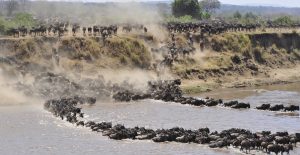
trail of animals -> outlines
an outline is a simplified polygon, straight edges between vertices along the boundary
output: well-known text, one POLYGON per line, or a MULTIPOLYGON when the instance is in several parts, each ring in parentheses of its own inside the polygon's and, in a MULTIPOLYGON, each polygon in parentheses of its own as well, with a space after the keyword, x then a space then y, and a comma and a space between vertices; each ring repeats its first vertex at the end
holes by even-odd
POLYGON ((119 28, 120 27, 122 27, 122 31, 127 33, 132 31, 133 30, 142 30, 147 33, 147 28, 142 25, 132 25, 128 24, 116 25, 104 25, 84 26, 82 27, 78 24, 71 24, 67 22, 66 23, 62 22, 57 23, 48 25, 44 24, 34 27, 28 28, 24 26, 22 26, 18 28, 11 28, 8 32, 9 35, 17 38, 22 37, 26 37, 31 36, 29 37, 46 36, 52 36, 61 37, 69 34, 70 31, 74 37, 75 36, 81 34, 84 36, 100 36, 103 38, 111 37, 112 35, 116 35, 119 28))
MULTIPOLYGON (((121 28, 123 32, 130 32, 134 30, 140 30, 148 33, 148 28, 142 24, 130 24, 126 23, 111 25, 104 25, 82 26, 78 25, 80 24, 74 23, 72 24, 68 22, 58 22, 51 24, 41 24, 37 26, 29 28, 24 26, 21 26, 17 28, 12 28, 8 30, 8 34, 15 37, 36 36, 58 36, 60 37, 66 35, 70 30, 75 37, 79 32, 85 36, 98 36, 107 37, 117 33, 118 29, 121 28)), ((235 22, 228 22, 221 20, 207 20, 203 21, 185 23, 177 22, 159 23, 164 27, 171 33, 185 33, 189 32, 205 34, 211 35, 223 33, 228 32, 236 32, 240 31, 251 32, 261 28, 280 29, 287 29, 285 28, 295 29, 300 28, 300 23, 296 23, 289 25, 280 25, 275 23, 271 21, 267 21, 264 25, 258 23, 256 24, 243 24, 235 22)))
MULTIPOLYGON (((151 140, 158 143, 165 142, 192 143, 206 145, 210 148, 228 148, 228 146, 232 146, 235 148, 239 148, 241 152, 250 153, 252 149, 264 153, 288 153, 294 149, 300 141, 300 133, 295 133, 291 134, 287 132, 280 132, 272 133, 269 131, 263 131, 254 133, 248 130, 235 128, 230 129, 219 132, 215 131, 213 132, 208 128, 201 128, 194 130, 190 130, 177 127, 169 129, 149 129, 141 127, 128 128, 120 124, 113 125, 112 122, 97 122, 86 120, 85 115, 78 106, 82 104, 87 104, 92 105, 96 104, 96 98, 90 97, 85 97, 76 96, 72 97, 68 97, 48 100, 44 105, 45 109, 50 112, 55 116, 75 125, 89 128, 94 132, 98 132, 105 136, 115 140, 129 139, 138 140, 151 140)), ((128 102, 134 100, 149 99, 162 100, 168 102, 175 102, 184 104, 188 104, 196 106, 215 106, 220 105, 237 109, 250 108, 250 105, 246 103, 241 103, 234 101, 223 103, 223 101, 208 98, 204 100, 188 97, 183 97, 182 92, 179 87, 181 80, 171 80, 169 81, 156 81, 148 83, 149 90, 145 94, 132 92, 129 90, 124 90, 117 92, 113 95, 113 98, 118 101, 124 101, 128 102)), ((290 106, 286 107, 282 105, 275 105, 273 106, 265 104, 255 108, 261 110, 280 111, 299 111, 299 106, 290 106)))

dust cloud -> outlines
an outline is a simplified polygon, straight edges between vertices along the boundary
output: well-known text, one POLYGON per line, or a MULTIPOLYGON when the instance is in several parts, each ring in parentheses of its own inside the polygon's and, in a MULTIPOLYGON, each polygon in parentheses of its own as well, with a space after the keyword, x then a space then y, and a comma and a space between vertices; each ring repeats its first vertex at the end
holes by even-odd
POLYGON ((39 99, 27 96, 21 91, 20 91, 13 87, 17 82, 22 82, 20 81, 16 81, 19 79, 15 77, 15 78, 4 75, 5 74, 1 68, 0 69, 0 98, 1 98, 0 102, 0 106, 20 105, 25 104, 33 104, 40 103, 39 99))
POLYGON ((155 4, 146 4, 141 2, 137 2, 127 1, 126 3, 120 2, 114 2, 96 3, 88 2, 90 3, 78 2, 64 2, 60 1, 56 2, 51 1, 38 1, 30 3, 27 9, 39 19, 44 19, 45 21, 50 23, 54 21, 68 21, 72 23, 77 23, 84 26, 95 25, 99 25, 120 24, 124 23, 141 24, 157 23, 162 21, 162 17, 159 10, 158 6, 155 4))
MULTIPOLYGON (((70 60, 68 56, 64 55, 55 55, 59 52, 59 41, 46 46, 47 42, 38 44, 44 44, 45 48, 36 48, 37 51, 33 52, 26 58, 17 60, 16 64, 10 66, 3 71, 3 66, 0 67, 0 97, 1 99, 0 104, 21 104, 31 102, 35 102, 32 96, 24 93, 22 89, 17 89, 13 86, 19 85, 25 87, 25 90, 32 90, 34 94, 48 95, 52 97, 60 97, 56 95, 69 95, 73 92, 80 94, 81 92, 76 90, 79 84, 83 92, 89 92, 91 87, 96 83, 82 82, 87 81, 100 80, 106 87, 110 84, 114 84, 123 85, 127 83, 137 90, 147 90, 148 81, 161 80, 169 80, 174 78, 167 68, 161 68, 159 73, 153 69, 148 69, 128 68, 112 69, 104 67, 108 69, 98 68, 93 63, 89 63, 79 60, 70 60), (74 70, 74 65, 82 69, 74 70), (56 57, 59 57, 60 63, 56 62, 56 57), (7 72, 11 72, 10 76, 7 72), (93 69, 88 69, 90 67, 93 69)), ((32 14, 43 23, 52 24, 56 22, 62 22, 77 23, 81 26, 106 25, 117 24, 122 26, 124 24, 142 24, 148 28, 148 35, 152 35, 157 41, 154 45, 150 43, 144 43, 150 49, 154 47, 157 48, 161 47, 168 38, 168 34, 161 24, 163 18, 157 6, 153 4, 146 4, 137 2, 115 3, 95 3, 71 2, 35 1, 33 2, 27 2, 31 5, 26 5, 28 12, 32 14)), ((5 47, 5 51, 0 48, 1 57, 7 57, 7 52, 16 53, 15 51, 7 50, 5 47)), ((157 60, 164 57, 160 54, 156 54, 157 60)), ((9 56, 14 57, 11 53, 9 56)))

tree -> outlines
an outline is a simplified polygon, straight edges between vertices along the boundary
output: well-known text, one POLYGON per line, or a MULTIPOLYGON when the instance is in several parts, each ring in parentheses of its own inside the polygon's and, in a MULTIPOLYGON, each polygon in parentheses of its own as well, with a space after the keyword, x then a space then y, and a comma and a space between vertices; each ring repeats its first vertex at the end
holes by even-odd
POLYGON ((172 4, 172 12, 175 17, 186 16, 184 15, 189 15, 195 18, 201 17, 200 16, 201 9, 198 0, 174 0, 172 4))
POLYGON ((31 14, 25 13, 17 13, 13 19, 12 18, 12 22, 14 22, 16 26, 21 27, 19 26, 24 26, 29 28, 30 27, 34 26, 36 22, 31 14))
POLYGON ((237 19, 241 19, 242 17, 241 13, 238 11, 236 11, 233 15, 234 18, 237 19))
POLYGON ((276 24, 289 26, 290 25, 293 23, 293 19, 292 21, 291 17, 287 16, 281 16, 283 17, 279 17, 273 21, 276 23, 276 24))
POLYGON ((257 22, 258 18, 259 17, 251 12, 249 12, 245 14, 244 18, 244 22, 248 24, 252 23, 252 24, 257 22))
POLYGON ((202 8, 203 8, 205 12, 211 13, 215 12, 215 10, 220 8, 221 6, 221 4, 219 0, 204 0, 200 1, 200 6, 202 6, 202 8))
POLYGON ((211 14, 207 12, 204 11, 204 13, 203 11, 201 15, 202 19, 210 19, 211 18, 211 14))
POLYGON ((256 20, 257 18, 257 16, 251 12, 249 12, 245 14, 245 18, 248 19, 256 20))

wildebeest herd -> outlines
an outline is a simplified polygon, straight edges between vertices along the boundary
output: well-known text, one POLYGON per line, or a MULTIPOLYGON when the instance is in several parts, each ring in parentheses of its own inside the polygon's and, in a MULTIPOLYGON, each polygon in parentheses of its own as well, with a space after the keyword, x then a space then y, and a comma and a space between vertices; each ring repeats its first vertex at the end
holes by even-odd
POLYGON ((29 28, 22 26, 18 28, 12 28, 8 30, 8 34, 15 37, 23 37, 28 36, 28 35, 33 37, 38 36, 57 36, 61 37, 69 33, 70 32, 74 36, 78 35, 80 33, 84 36, 100 36, 104 38, 106 38, 112 35, 116 35, 119 27, 122 27, 122 31, 125 32, 130 32, 133 30, 140 30, 146 32, 149 30, 143 25, 135 24, 136 25, 130 24, 111 25, 103 26, 105 25, 83 26, 83 27, 78 24, 72 24, 60 22, 59 23, 51 24, 50 25, 42 24, 38 26, 29 28))
MULTIPOLYGON (((274 152, 275 154, 287 152, 288 153, 296 147, 296 145, 300 140, 300 133, 290 134, 287 132, 278 132, 273 134, 269 131, 265 131, 253 133, 248 130, 235 128, 218 132, 217 131, 211 132, 209 128, 202 128, 193 130, 177 127, 169 129, 149 129, 141 127, 128 128, 120 124, 115 125, 111 122, 97 122, 88 120, 79 105, 86 104, 93 105, 97 102, 95 97, 86 97, 87 94, 81 93, 82 96, 78 95, 69 97, 63 97, 56 99, 51 99, 45 102, 44 106, 46 110, 50 112, 55 116, 67 121, 75 125, 89 128, 94 132, 99 132, 111 139, 120 140, 124 139, 143 140, 151 140, 154 142, 166 142, 193 143, 207 145, 211 148, 225 148, 232 146, 238 148, 242 151, 247 153, 253 150, 269 153, 274 152)), ((235 109, 250 108, 250 104, 236 101, 224 102, 223 101, 209 98, 204 99, 200 99, 189 97, 184 97, 180 88, 181 80, 170 80, 164 81, 160 80, 148 82, 148 89, 142 93, 141 91, 130 89, 131 88, 129 84, 123 84, 122 87, 117 87, 113 93, 112 97, 117 101, 134 101, 144 99, 149 99, 162 100, 166 102, 172 102, 197 106, 208 106, 208 107, 220 105, 226 107, 230 107, 235 109)), ((276 109, 283 109, 289 111, 299 110, 299 106, 293 106, 283 107, 285 106, 276 109)), ((278 105, 273 106, 263 105, 261 107, 257 107, 257 109, 266 110, 275 110, 271 107, 278 107, 278 105)), ((51 74, 50 77, 60 77, 51 74)), ((96 86, 98 89, 106 86, 96 86)))
MULTIPOLYGON (((119 124, 113 126, 112 122, 102 122, 98 123, 93 121, 86 120, 84 117, 85 115, 77 105, 82 104, 95 104, 96 100, 95 98, 74 96, 76 97, 72 97, 50 100, 48 100, 44 105, 45 109, 52 113, 56 116, 78 126, 83 126, 90 129, 94 132, 99 132, 111 139, 120 140, 124 139, 143 140, 151 140, 154 142, 168 142, 189 143, 193 143, 207 145, 211 148, 227 148, 231 146, 238 148, 242 151, 249 153, 253 150, 269 153, 287 153, 287 154, 296 147, 296 144, 300 142, 300 133, 290 134, 287 132, 277 132, 272 134, 270 131, 265 131, 253 133, 249 130, 234 128, 228 130, 224 130, 220 132, 215 131, 211 132, 209 128, 201 128, 194 130, 189 130, 178 127, 176 127, 169 129, 149 129, 142 127, 127 128, 123 125, 119 124)), ((164 100, 172 99, 168 97, 164 100)), ((172 81, 177 83, 180 81, 172 81)), ((220 101, 214 101, 218 103, 220 101)))
MULTIPOLYGON (((56 35, 60 36, 64 35, 70 31, 74 36, 81 31, 83 35, 88 36, 100 36, 105 37, 117 33, 119 27, 122 27, 122 32, 130 32, 133 30, 138 30, 148 32, 148 29, 144 25, 140 24, 118 24, 105 26, 101 25, 96 25, 87 27, 82 25, 82 27, 78 24, 71 24, 68 22, 56 22, 58 23, 48 25, 44 24, 35 27, 29 28, 22 26, 18 28, 12 28, 8 30, 8 34, 16 37, 29 35, 34 36, 56 35)), ((279 29, 284 28, 299 28, 300 24, 296 23, 288 25, 281 25, 271 21, 267 21, 264 25, 258 23, 252 24, 254 23, 244 24, 233 22, 228 22, 221 20, 210 20, 208 21, 202 21, 186 23, 176 22, 172 22, 161 24, 171 33, 178 33, 195 32, 193 33, 199 32, 211 35, 214 34, 218 34, 226 32, 232 32, 243 31, 250 32, 262 27, 267 28, 279 29)))
POLYGON ((210 35, 214 34, 218 34, 223 33, 229 31, 237 32, 238 31, 253 31, 260 27, 260 25, 258 24, 246 24, 232 23, 230 24, 225 22, 217 21, 219 22, 213 21, 212 22, 208 22, 188 23, 168 23, 167 25, 167 29, 171 32, 175 33, 192 32, 197 32, 206 33, 210 35))
POLYGON ((296 23, 288 25, 284 24, 278 24, 272 21, 267 21, 266 24, 255 23, 243 24, 235 22, 228 22, 221 20, 211 20, 209 21, 202 21, 191 23, 186 23, 172 22, 165 24, 165 25, 169 31, 170 32, 176 33, 191 32, 199 32, 209 34, 209 35, 218 34, 226 32, 233 32, 244 31, 249 32, 254 31, 260 28, 281 29, 285 28, 289 28, 293 29, 300 28, 300 23, 296 23))

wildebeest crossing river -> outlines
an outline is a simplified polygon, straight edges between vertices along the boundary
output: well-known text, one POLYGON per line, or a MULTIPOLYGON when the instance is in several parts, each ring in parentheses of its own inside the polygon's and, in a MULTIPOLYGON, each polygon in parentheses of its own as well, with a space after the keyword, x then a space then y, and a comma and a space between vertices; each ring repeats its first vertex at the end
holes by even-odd
MULTIPOLYGON (((1 105, 0 111, 1 115, 0 120, 1 125, 0 130, 0 154, 212 154, 240 154, 240 150, 235 148, 211 149, 205 145, 194 144, 168 143, 154 143, 151 141, 137 141, 129 140, 115 141, 94 132, 90 132, 90 129, 75 126, 52 116, 52 114, 45 111, 41 105, 30 104, 18 105, 8 105, 1 105)), ((196 129, 204 127, 208 127, 213 131, 215 130, 220 131, 232 128, 241 128, 249 130, 252 132, 267 130, 274 132, 281 131, 287 131, 290 133, 300 133, 300 119, 298 115, 288 115, 289 113, 263 111, 253 110, 239 110, 220 107, 197 107, 152 100, 142 100, 142 101, 123 103, 111 103, 99 101, 93 106, 83 105, 83 111, 86 115, 84 119, 91 120, 98 122, 106 121, 110 121, 114 124, 123 124, 127 127, 133 127, 137 126, 155 129, 165 128, 167 129, 178 126, 187 129, 196 129)), ((265 103, 289 105, 287 104, 299 105, 300 97, 300 84, 288 85, 268 88, 242 89, 233 89, 205 94, 195 95, 198 97, 212 96, 217 98, 238 99, 239 101, 248 102, 254 107, 265 103)), ((300 154, 299 146, 289 153, 292 154, 300 154)), ((257 154, 264 154, 253 150, 250 153, 257 154)))

